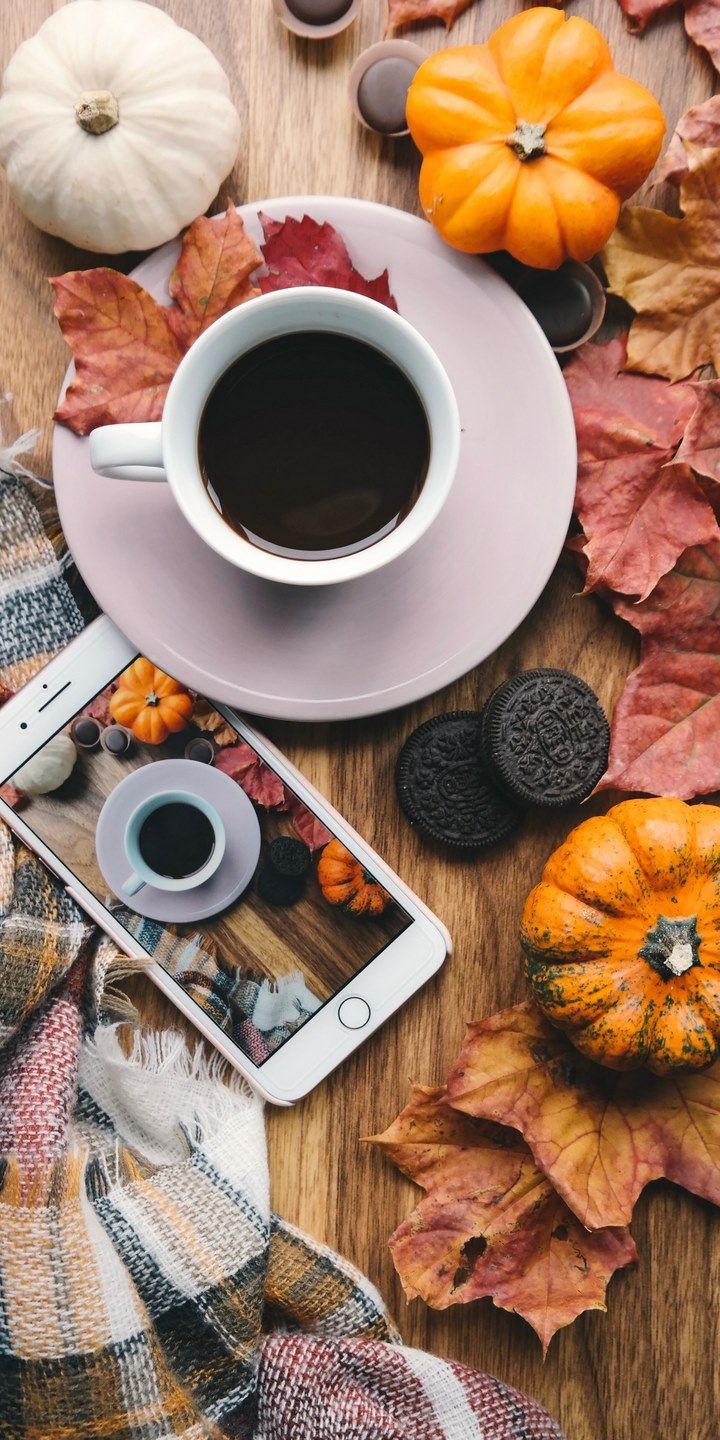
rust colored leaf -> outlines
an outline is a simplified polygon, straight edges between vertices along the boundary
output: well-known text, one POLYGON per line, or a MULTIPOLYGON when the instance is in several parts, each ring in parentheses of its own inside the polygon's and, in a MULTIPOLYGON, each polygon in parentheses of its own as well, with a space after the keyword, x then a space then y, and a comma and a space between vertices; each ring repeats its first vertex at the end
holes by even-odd
POLYGON ((215 766, 236 781, 245 791, 248 796, 259 805, 267 809, 287 809, 285 786, 279 776, 265 763, 251 746, 242 741, 236 745, 225 747, 217 752, 214 762, 215 766))
POLYGON ((671 217, 655 209, 627 206, 621 213, 617 228, 606 247, 603 258, 611 289, 626 300, 636 312, 628 337, 628 369, 680 380, 709 362, 720 370, 720 150, 687 146, 687 171, 680 183, 680 203, 684 218, 671 217))
POLYGON ((693 383, 696 400, 696 407, 686 426, 683 439, 675 457, 676 461, 686 463, 703 476, 720 483, 720 380, 693 383))
POLYGON ((169 287, 170 294, 177 308, 168 310, 169 322, 183 348, 187 349, 202 331, 222 315, 261 293, 251 282, 250 276, 262 263, 262 256, 247 233, 243 221, 234 206, 230 202, 222 222, 201 217, 196 220, 186 234, 178 262, 172 274, 169 287))
POLYGON ((663 577, 645 601, 635 604, 620 596, 610 596, 615 613, 632 625, 645 637, 659 644, 672 644, 680 637, 688 637, 698 627, 715 626, 720 638, 720 532, 715 539, 703 546, 689 548, 680 557, 671 571, 663 577))
POLYGON ((686 547, 710 540, 718 530, 712 510, 687 465, 669 465, 697 401, 689 385, 670 386, 664 381, 625 373, 626 337, 619 337, 604 345, 585 345, 565 370, 578 436, 578 474, 575 509, 585 532, 584 554, 589 562, 584 591, 608 589, 645 598, 686 547))
POLYGON ((520 1314, 534 1327, 545 1351, 554 1333, 588 1309, 605 1309, 605 1288, 614 1271, 637 1258, 634 1242, 624 1227, 589 1231, 581 1225, 538 1168, 528 1147, 511 1130, 465 1115, 450 1107, 445 1089, 414 1086, 411 1101, 384 1134, 373 1138, 393 1162, 428 1194, 389 1241, 393 1259, 409 1299, 418 1296, 438 1310, 491 1295, 496 1306, 520 1314))
POLYGON ((0 786, 0 797, 9 808, 17 810, 21 808, 28 799, 27 793, 19 789, 9 781, 0 786))
POLYGON ((287 808, 289 817, 296 832, 313 853, 322 848, 333 838, 332 833, 320 820, 298 797, 289 800, 287 808))
POLYGON ((136 281, 106 266, 92 270, 70 272, 51 280, 55 293, 55 314, 75 358, 76 375, 54 417, 82 435, 103 424, 124 421, 148 421, 160 418, 168 388, 183 351, 168 321, 167 312, 136 281))
POLYGON ((414 23, 440 19, 449 31, 457 17, 473 4, 473 0, 388 0, 388 17, 386 34, 391 35, 403 27, 414 23))
POLYGON ((209 702, 200 696, 195 696, 191 719, 199 729, 210 734, 218 747, 233 746, 237 739, 237 733, 219 712, 210 706, 209 702))
POLYGON ((583 1224, 591 1229, 629 1224, 635 1201, 646 1184, 663 1177, 720 1205, 720 1061, 703 1070, 662 1078, 644 1072, 616 1073, 584 1059, 529 1001, 469 1027, 465 1046, 448 1080, 448 1094, 453 1106, 468 1114, 516 1127, 525 1138, 538 1165, 583 1224))
POLYGON ((70 272, 51 280, 55 293, 55 314, 75 359, 76 375, 54 417, 82 436, 101 424, 129 421, 144 421, 160 419, 167 391, 182 355, 205 325, 258 292, 249 284, 249 271, 260 262, 259 253, 244 232, 243 223, 231 205, 225 215, 211 221, 202 216, 187 229, 171 286, 176 305, 162 306, 134 280, 108 267, 70 272))
POLYGON ((628 27, 638 33, 642 32, 650 21, 660 12, 676 4, 676 0, 619 0, 621 8, 628 22, 628 27))
POLYGON ((685 0, 685 27, 688 35, 693 42, 707 51, 716 70, 720 70, 720 11, 716 0, 685 0))
POLYGON ((354 267, 342 237, 329 223, 320 224, 305 214, 301 221, 290 217, 281 222, 260 214, 265 240, 261 250, 268 272, 258 275, 257 282, 263 294, 280 289, 314 285, 347 290, 364 295, 397 310, 397 304, 390 291, 387 270, 372 280, 365 279, 354 267))
POLYGON ((679 184, 688 172, 686 145, 709 148, 720 148, 720 96, 715 95, 701 105, 690 108, 680 120, 661 163, 657 179, 679 184))
POLYGON ((608 769, 598 787, 688 799, 720 789, 720 649, 717 624, 714 620, 705 625, 699 625, 686 634, 679 630, 661 643, 646 642, 647 653, 628 680, 614 711, 608 769))

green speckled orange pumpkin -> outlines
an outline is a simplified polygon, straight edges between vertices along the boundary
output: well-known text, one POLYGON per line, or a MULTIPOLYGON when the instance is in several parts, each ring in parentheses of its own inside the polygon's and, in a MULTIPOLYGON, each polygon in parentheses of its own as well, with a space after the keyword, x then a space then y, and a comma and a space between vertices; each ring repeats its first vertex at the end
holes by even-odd
POLYGON ((582 1054, 617 1071, 645 1067, 659 1075, 705 1067, 720 1054, 720 808, 709 805, 690 806, 676 799, 629 800, 579 825, 546 863, 541 880, 526 900, 521 929, 528 979, 536 1002, 551 1021, 559 1024, 582 1054))

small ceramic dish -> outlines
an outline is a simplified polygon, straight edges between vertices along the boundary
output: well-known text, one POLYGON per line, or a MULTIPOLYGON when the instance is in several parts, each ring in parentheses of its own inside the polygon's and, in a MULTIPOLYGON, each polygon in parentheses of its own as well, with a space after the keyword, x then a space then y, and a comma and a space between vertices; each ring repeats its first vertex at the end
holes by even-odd
POLYGON ((419 45, 406 40, 396 39, 377 42, 361 53, 350 71, 348 86, 350 100, 357 119, 364 128, 387 138, 400 138, 410 133, 404 117, 405 97, 415 72, 428 56, 419 45), (398 117, 402 110, 402 124, 394 124, 393 109, 398 117), (403 69, 407 71, 407 84, 402 95, 403 69))
POLYGON ((295 0, 292 9, 287 0, 273 0, 273 10, 280 21, 290 32, 302 38, 315 41, 331 39, 340 34, 356 19, 362 0, 351 0, 346 9, 342 10, 342 0, 337 0, 333 5, 332 0, 295 0), (336 17, 324 22, 320 17, 317 21, 302 17, 315 12, 320 16, 323 10, 336 17))

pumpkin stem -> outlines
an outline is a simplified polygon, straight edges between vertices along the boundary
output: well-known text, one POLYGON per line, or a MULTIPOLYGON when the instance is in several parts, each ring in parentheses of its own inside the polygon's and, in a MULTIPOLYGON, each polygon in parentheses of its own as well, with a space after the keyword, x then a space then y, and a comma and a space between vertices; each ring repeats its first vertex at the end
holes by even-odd
POLYGON ((545 124, 518 120, 515 131, 506 139, 507 145, 512 148, 520 160, 525 162, 541 156, 545 153, 545 135, 546 129, 545 124))
POLYGON ((82 93, 75 107, 75 116, 77 124, 87 133, 99 135, 111 130, 119 122, 119 108, 117 97, 107 89, 82 93))
POLYGON ((149 707, 156 707, 160 704, 158 695, 154 692, 151 691, 146 697, 146 705, 149 707))
POLYGON ((680 976, 699 962, 700 937, 697 932, 697 917, 687 917, 671 919, 660 916, 655 927, 647 933, 645 943, 639 953, 665 979, 680 976))

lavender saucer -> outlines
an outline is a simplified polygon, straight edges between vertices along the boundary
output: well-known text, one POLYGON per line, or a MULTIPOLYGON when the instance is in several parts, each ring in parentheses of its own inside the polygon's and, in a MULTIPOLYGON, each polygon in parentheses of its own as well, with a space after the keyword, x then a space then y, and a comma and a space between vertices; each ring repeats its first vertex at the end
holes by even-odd
POLYGON ((228 907, 244 892, 253 876, 259 859, 261 840, 260 825, 252 803, 238 784, 222 772, 202 763, 183 759, 154 762, 134 771, 115 788, 103 806, 96 827, 96 855, 104 878, 111 892, 136 913, 150 919, 179 924, 207 919, 228 907), (122 838, 129 818, 138 805, 159 791, 179 787, 204 797, 218 810, 226 831, 226 847, 223 859, 214 875, 193 890, 170 892, 146 886, 129 900, 121 890, 130 869, 122 838))

